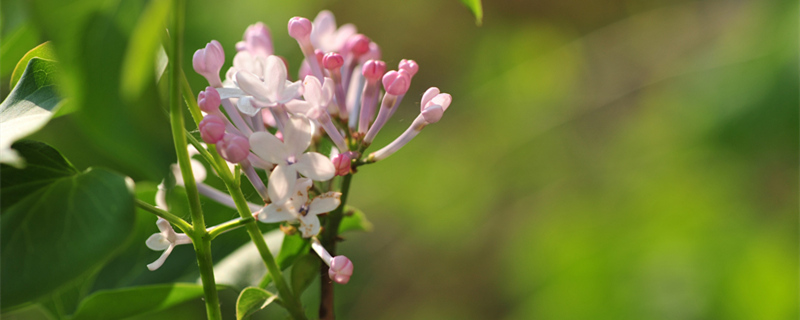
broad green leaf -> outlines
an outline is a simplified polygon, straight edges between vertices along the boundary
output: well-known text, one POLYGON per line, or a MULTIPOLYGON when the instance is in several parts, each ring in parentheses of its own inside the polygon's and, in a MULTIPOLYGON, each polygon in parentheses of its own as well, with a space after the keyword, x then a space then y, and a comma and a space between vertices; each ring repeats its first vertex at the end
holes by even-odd
MULTIPOLYGON (((12 307, 38 298, 82 276, 107 261, 126 240, 132 229, 134 221, 134 207, 133 198, 124 176, 102 169, 90 169, 84 172, 59 178, 31 193, 3 211, 0 221, 0 258, 3 262, 3 271, 0 275, 0 302, 3 308, 12 307)), ((56 162, 53 167, 56 172, 63 163, 56 162)))
POLYGON ((155 70, 154 66, 161 41, 160 38, 165 26, 171 3, 170 1, 157 1, 150 1, 147 7, 140 17, 134 29, 130 39, 122 66, 122 77, 120 90, 123 96, 128 100, 132 100, 141 95, 145 89, 148 82, 155 82, 154 72, 155 70))
POLYGON ((313 281, 320 271, 320 258, 314 254, 306 254, 296 259, 292 267, 291 276, 291 281, 292 291, 298 298, 303 292, 313 281))
POLYGON ((43 59, 56 61, 57 60, 51 44, 49 42, 45 42, 35 47, 27 52, 16 64, 13 70, 11 78, 9 87, 13 88, 20 79, 25 71, 29 61, 33 58, 39 58, 43 59))
POLYGON ((199 298, 203 296, 203 286, 196 284, 180 283, 146 286, 103 291, 99 291, 86 298, 80 305, 71 320, 89 319, 122 319, 159 311, 199 298))
MULTIPOLYGON (((280 251, 276 259, 281 270, 285 270, 293 264, 297 258, 309 251, 310 247, 310 242, 306 239, 302 238, 299 234, 289 236, 285 236, 280 251)), ((265 285, 272 281, 271 277, 267 273, 265 280, 261 285, 265 285)))
POLYGON ((45 308, 38 304, 34 304, 15 310, 6 313, 0 314, 0 318, 4 319, 21 320, 53 320, 58 319, 45 308))
POLYGON ((80 173, 57 151, 44 143, 28 140, 22 140, 13 145, 27 162, 25 169, 3 166, 0 178, 0 210, 4 210, 25 197, 61 178, 68 177, 80 173))
POLYGON ((248 287, 241 291, 236 304, 236 316, 237 320, 243 319, 264 308, 272 302, 276 300, 277 296, 263 289, 256 287, 248 287))
MULTIPOLYGON (((12 74, 18 61, 33 47, 41 42, 38 29, 28 21, 26 21, 15 27, 15 29, 3 34, 3 41, 0 42, 0 77, 6 77, 12 74)), ((14 88, 12 84, 9 88, 14 88)), ((21 66, 27 65, 27 62, 21 66)))
POLYGON ((24 167, 24 159, 15 151, 10 148, 15 141, 28 135, 38 130, 48 122, 59 103, 60 99, 55 90, 55 65, 54 61, 37 58, 32 58, 28 63, 24 73, 17 84, 0 106, 0 163, 7 163, 19 168, 24 167))
POLYGON ((476 18, 476 23, 479 27, 482 23, 483 13, 482 7, 481 0, 460 0, 462 3, 470 9, 476 18))
POLYGON ((373 227, 372 223, 368 221, 365 214, 361 210, 351 206, 345 204, 344 213, 345 215, 341 222, 339 226, 339 234, 350 231, 365 231, 369 232, 372 231, 373 227))

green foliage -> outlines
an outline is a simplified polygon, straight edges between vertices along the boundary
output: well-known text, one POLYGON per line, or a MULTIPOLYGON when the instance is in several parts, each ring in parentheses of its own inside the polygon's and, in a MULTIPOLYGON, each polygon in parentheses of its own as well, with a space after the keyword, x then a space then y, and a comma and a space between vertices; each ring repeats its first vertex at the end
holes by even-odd
POLYGON ((48 122, 60 101, 55 89, 55 77, 56 69, 54 61, 37 58, 31 58, 15 87, 0 106, 0 150, 4 150, 0 156, 0 163, 8 163, 20 167, 24 165, 24 159, 19 157, 17 153, 9 149, 13 142, 38 130, 48 122))
MULTIPOLYGON (((302 238, 299 233, 291 236, 288 235, 284 237, 279 254, 276 258, 276 262, 282 271, 291 266, 295 262, 297 258, 306 253, 310 250, 310 242, 306 239, 302 238)), ((266 287, 272 280, 269 274, 267 274, 261 283, 261 287, 266 287)))
POLYGON ((241 291, 236 303, 236 316, 237 320, 241 320, 264 308, 277 299, 277 296, 261 288, 255 287, 247 287, 241 291))
POLYGON ((313 281, 320 272, 320 258, 315 254, 309 253, 297 258, 292 267, 291 274, 291 284, 292 290, 295 296, 300 297, 303 292, 313 281))
POLYGON ((364 212, 357 208, 353 207, 349 205, 345 205, 344 210, 345 215, 340 224, 338 233, 342 234, 349 231, 364 231, 368 232, 372 231, 373 227, 372 223, 368 221, 364 212))
POLYGON ((16 145, 21 154, 30 159, 32 166, 22 170, 3 166, 3 180, 17 182, 10 185, 3 183, 3 194, 14 193, 22 198, 3 210, 0 228, 0 258, 4 263, 0 290, 5 293, 1 296, 3 308, 11 307, 37 298, 83 275, 106 261, 126 239, 132 230, 134 220, 133 197, 124 177, 116 173, 103 169, 92 169, 79 173, 74 170, 58 152, 40 143, 28 142, 16 145), (24 180, 29 174, 40 177, 33 186, 25 186, 24 180), (52 177, 46 178, 45 171, 52 171, 52 177), (26 195, 18 194, 24 188, 26 195))
POLYGON ((35 47, 29 51, 17 62, 15 67, 13 70, 9 86, 13 88, 20 79, 27 68, 28 63, 33 57, 49 60, 57 60, 51 44, 49 42, 45 42, 35 47))
POLYGON ((483 12, 481 1, 482 0, 459 0, 466 6, 467 6, 474 15, 476 19, 476 23, 477 25, 481 25, 482 24, 483 12))
POLYGON ((168 16, 171 3, 170 1, 151 1, 139 19, 131 35, 130 42, 127 47, 122 67, 121 94, 128 100, 134 100, 142 94, 148 84, 152 82, 155 76, 156 54, 160 44, 166 20, 168 16))
MULTIPOLYGON (((138 316, 143 316, 165 310, 193 300, 199 300, 203 295, 203 286, 195 284, 175 283, 174 284, 146 286, 104 291, 100 291, 86 298, 80 305, 78 309, 71 318, 72 320, 113 319, 125 319, 138 316)), ((177 319, 187 316, 178 313, 173 315, 177 319)))

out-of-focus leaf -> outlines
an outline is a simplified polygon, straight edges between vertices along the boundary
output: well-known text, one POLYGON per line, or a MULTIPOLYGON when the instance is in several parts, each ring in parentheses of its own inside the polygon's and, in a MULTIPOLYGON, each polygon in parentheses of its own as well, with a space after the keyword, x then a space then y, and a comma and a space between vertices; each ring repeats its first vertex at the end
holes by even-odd
MULTIPOLYGON (((27 22, 18 26, 13 31, 3 35, 3 40, 0 44, 0 77, 5 77, 11 74, 15 69, 17 61, 25 55, 27 51, 39 43, 39 30, 33 25, 27 22)), ((23 66, 27 65, 27 62, 21 65, 23 66)), ((12 83, 11 88, 15 85, 12 83)))
POLYGON ((0 318, 4 319, 21 320, 55 320, 56 318, 45 308, 38 304, 34 304, 20 309, 14 310, 10 312, 1 314, 0 318))
MULTIPOLYGON (((33 192, 3 211, 0 223, 0 258, 3 262, 3 272, 0 276, 0 289, 4 293, 0 298, 3 308, 11 307, 40 297, 83 275, 106 261, 129 236, 134 222, 134 208, 133 197, 124 176, 102 169, 90 169, 84 172, 59 178, 33 192)), ((61 174, 65 171, 63 159, 53 155, 58 153, 53 150, 41 154, 52 157, 52 170, 61 174)), ((38 165, 32 169, 41 170, 47 167, 38 165)), ((43 159, 36 159, 36 164, 47 162, 43 159)), ((25 174, 23 170, 14 174, 25 174)))
POLYGON ((306 254, 296 259, 292 267, 291 276, 291 282, 292 290, 295 296, 299 297, 303 292, 313 281, 319 273, 320 267, 320 260, 316 255, 310 254, 306 254))
POLYGON ((32 58, 28 63, 26 68, 19 81, 6 99, 0 106, 0 157, 0 163, 8 163, 18 167, 24 166, 24 159, 20 157, 18 153, 10 148, 15 141, 28 135, 40 129, 51 117, 60 100, 55 89, 55 63, 50 60, 32 58))
POLYGON ((43 59, 56 61, 57 60, 51 44, 49 42, 45 42, 35 47, 27 52, 16 64, 13 70, 9 86, 13 88, 20 79, 25 71, 29 61, 34 57, 43 59))
POLYGON ((480 26, 482 23, 483 12, 482 7, 481 0, 460 0, 463 4, 469 8, 475 16, 476 18, 476 24, 480 26))
POLYGON ((124 98, 128 100, 134 100, 142 94, 148 82, 155 82, 153 67, 160 44, 160 38, 163 32, 171 3, 170 1, 151 1, 139 19, 134 29, 130 39, 122 66, 122 77, 120 90, 124 98))
POLYGON ((370 232, 373 228, 373 224, 367 220, 366 216, 361 210, 351 206, 345 205, 344 211, 345 215, 341 222, 339 226, 339 234, 350 231, 363 231, 370 232))
POLYGON ((25 140, 17 142, 13 146, 27 161, 26 167, 22 169, 3 166, 0 178, 0 210, 4 210, 13 205, 27 196, 59 179, 79 173, 59 152, 44 143, 34 141, 25 140))
MULTIPOLYGON (((294 263, 297 258, 306 253, 307 253, 310 248, 310 242, 306 239, 303 238, 298 234, 290 236, 285 236, 280 251, 276 259, 281 270, 285 270, 294 263)), ((267 273, 267 283, 273 281, 267 273)))
POLYGON ((277 296, 263 289, 256 287, 248 287, 241 291, 236 304, 236 316, 237 320, 240 320, 264 308, 276 299, 277 296))
POLYGON ((183 283, 174 284, 146 286, 104 291, 99 291, 86 298, 80 305, 71 320, 92 319, 122 319, 160 311, 199 298, 203 296, 203 289, 202 285, 183 283))

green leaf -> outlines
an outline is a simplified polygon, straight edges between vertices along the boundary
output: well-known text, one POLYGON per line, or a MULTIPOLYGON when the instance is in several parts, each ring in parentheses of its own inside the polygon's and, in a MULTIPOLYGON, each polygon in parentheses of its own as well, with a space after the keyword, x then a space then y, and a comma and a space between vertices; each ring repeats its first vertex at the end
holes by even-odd
MULTIPOLYGON (((281 270, 285 270, 293 264, 297 258, 306 253, 310 250, 310 241, 301 237, 298 233, 291 236, 288 235, 284 237, 278 257, 276 259, 281 270)), ((260 285, 264 288, 268 283, 272 281, 270 274, 268 272, 260 285)))
MULTIPOLYGON (((63 158, 58 157, 55 150, 40 151, 44 156, 35 158, 38 166, 12 173, 13 177, 23 175, 29 170, 35 171, 50 168, 60 177, 30 193, 3 211, 0 221, 0 258, 3 262, 3 271, 0 275, 0 302, 3 308, 12 307, 36 299, 61 287, 97 268, 110 258, 126 240, 134 224, 134 207, 133 198, 124 176, 102 169, 92 169, 71 175, 64 175, 67 171, 63 158), (46 161, 53 161, 51 166, 46 161)), ((26 148, 47 148, 41 145, 23 144, 23 154, 35 154, 26 148)), ((14 188, 15 184, 2 188, 14 188)))
POLYGON ((104 291, 99 291, 86 298, 80 305, 71 320, 89 319, 122 319, 160 311, 203 297, 203 289, 201 285, 185 283, 176 283, 174 284, 145 286, 104 291))
POLYGON ((365 214, 361 210, 351 206, 345 204, 344 213, 345 215, 340 224, 339 229, 339 234, 350 231, 364 231, 369 232, 373 230, 373 226, 371 222, 368 221, 365 214))
POLYGON ((0 163, 8 163, 20 168, 24 166, 24 159, 15 151, 9 148, 15 141, 37 131, 49 121, 60 100, 56 92, 54 84, 55 65, 54 61, 37 58, 32 58, 29 62, 17 85, 0 105, 0 163))
POLYGON ((49 60, 57 60, 51 44, 49 42, 45 42, 35 47, 27 52, 17 63, 12 73, 9 87, 13 88, 16 84, 21 78, 28 63, 32 58, 39 58, 49 60))
POLYGON ((139 19, 134 29, 126 51, 125 58, 122 65, 122 77, 120 90, 123 96, 128 100, 132 100, 141 95, 144 91, 148 82, 155 82, 154 68, 157 51, 161 42, 160 37, 163 32, 171 3, 170 1, 151 1, 139 19))
POLYGON ((463 4, 469 8, 475 16, 476 18, 476 25, 480 26, 482 24, 483 12, 482 7, 481 0, 460 0, 463 4))
POLYGON ((3 166, 0 178, 0 210, 4 210, 30 194, 54 182, 58 179, 71 176, 79 173, 58 151, 43 143, 27 140, 23 140, 15 143, 13 147, 20 152, 21 156, 27 160, 26 169, 21 169, 3 166))
MULTIPOLYGON (((40 38, 38 29, 29 21, 25 21, 10 31, 3 33, 3 40, 0 44, 0 77, 6 77, 12 74, 17 63, 30 49, 40 43, 40 38)), ((13 84, 8 88, 13 88, 13 84)), ((27 65, 27 61, 26 63, 21 66, 27 65)), ((9 13, 7 11, 3 13, 9 13)))
POLYGON ((293 264, 291 274, 291 281, 292 291, 296 297, 300 297, 303 292, 313 281, 320 271, 320 259, 316 255, 310 254, 305 254, 297 259, 295 263, 293 264))
POLYGON ((256 312, 263 309, 272 302, 276 300, 277 296, 263 289, 256 287, 248 287, 241 291, 236 304, 236 314, 237 320, 240 320, 251 315, 256 312))

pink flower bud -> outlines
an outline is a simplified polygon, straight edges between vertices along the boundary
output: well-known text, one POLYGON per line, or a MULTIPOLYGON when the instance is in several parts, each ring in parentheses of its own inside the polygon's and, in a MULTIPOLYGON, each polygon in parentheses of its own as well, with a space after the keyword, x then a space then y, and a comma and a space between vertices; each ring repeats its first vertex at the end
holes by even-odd
POLYGON ((219 109, 221 103, 221 99, 219 93, 214 87, 208 86, 205 90, 200 92, 198 96, 198 104, 201 110, 207 113, 211 113, 219 109))
POLYGON ((225 55, 221 45, 217 40, 213 40, 207 44, 205 48, 197 50, 194 54, 192 61, 194 70, 199 74, 203 75, 211 83, 219 83, 219 73, 225 61, 225 55))
POLYGON ((418 71, 419 67, 417 63, 413 60, 402 59, 400 63, 399 64, 399 69, 407 71, 410 75, 412 78, 418 71))
POLYGON ((340 54, 333 52, 324 55, 322 63, 323 67, 326 69, 332 70, 341 68, 341 67, 344 63, 344 59, 340 54))
POLYGON ((199 130, 201 134, 201 138, 207 143, 211 144, 215 144, 222 140, 225 134, 225 121, 217 115, 212 115, 210 114, 205 116, 203 120, 199 124, 199 130))
POLYGON ((336 155, 332 160, 333 164, 336 169, 336 175, 340 176, 344 176, 350 173, 351 169, 351 159, 348 153, 345 153, 336 155))
POLYGON ((324 56, 325 56, 325 52, 321 50, 317 49, 314 50, 314 51, 317 61, 320 65, 323 64, 324 56))
POLYGON ((385 62, 378 60, 369 60, 364 63, 362 70, 362 75, 367 79, 373 81, 380 79, 386 71, 386 66, 385 62))
POLYGON ((353 271, 353 265, 351 261, 345 256, 340 255, 331 259, 330 267, 329 272, 329 277, 336 282, 340 284, 346 284, 350 279, 352 275, 353 271))
POLYGON ((249 154, 250 145, 247 139, 236 134, 226 133, 223 139, 217 143, 217 150, 224 159, 232 163, 238 163, 246 160, 249 154))
POLYGON ((406 93, 410 85, 410 75, 403 70, 399 71, 393 71, 388 72, 383 76, 382 81, 385 91, 389 94, 397 96, 402 95, 406 93))
POLYGON ((261 22, 249 26, 246 30, 243 37, 243 41, 238 42, 236 45, 237 51, 248 51, 255 55, 259 55, 266 57, 273 54, 273 46, 271 36, 268 28, 261 22))
POLYGON ((374 42, 370 42, 369 49, 369 51, 358 58, 362 62, 369 60, 377 60, 381 59, 381 51, 378 45, 374 42))
POLYGON ((289 20, 288 25, 288 29, 289 35, 299 41, 309 39, 310 34, 312 30, 312 23, 308 19, 301 17, 294 17, 289 20))
POLYGON ((369 52, 370 48, 370 42, 371 42, 369 38, 362 34, 355 34, 349 38, 345 44, 345 50, 351 53, 357 57, 369 52))

